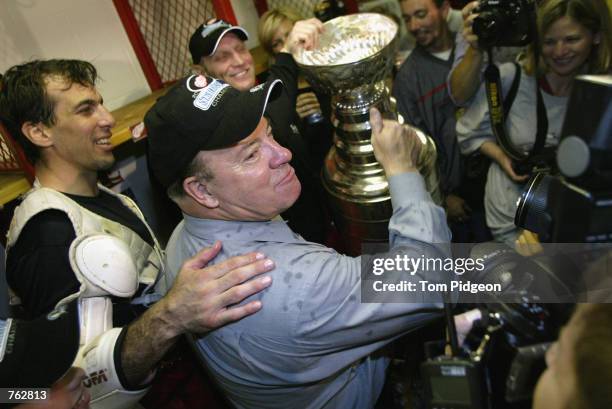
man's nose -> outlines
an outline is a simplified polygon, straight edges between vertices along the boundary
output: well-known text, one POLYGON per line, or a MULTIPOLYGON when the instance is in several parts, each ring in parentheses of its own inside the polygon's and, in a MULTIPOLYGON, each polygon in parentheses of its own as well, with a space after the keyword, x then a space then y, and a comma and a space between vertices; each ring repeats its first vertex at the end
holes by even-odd
POLYGON ((419 30, 421 25, 419 21, 415 18, 412 18, 409 23, 409 25, 408 30, 412 33, 413 33, 419 30))
POLYGON ((115 119, 111 113, 104 105, 100 105, 99 107, 100 111, 100 124, 101 126, 105 126, 114 127, 115 123, 116 123, 115 119))
POLYGON ((270 161, 270 165, 272 168, 276 168, 286 163, 290 162, 292 158, 292 154, 290 150, 280 145, 276 141, 272 141, 271 146, 273 154, 270 161))
POLYGON ((241 65, 244 63, 244 59, 241 55, 241 54, 236 52, 234 53, 233 54, 233 64, 236 65, 241 65))

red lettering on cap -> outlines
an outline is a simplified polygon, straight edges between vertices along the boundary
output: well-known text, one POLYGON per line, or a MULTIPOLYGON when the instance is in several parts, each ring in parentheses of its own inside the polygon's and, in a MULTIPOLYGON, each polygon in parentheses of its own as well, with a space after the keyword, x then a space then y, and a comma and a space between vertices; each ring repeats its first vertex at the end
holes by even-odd
POLYGON ((206 87, 208 83, 206 77, 202 75, 198 75, 195 79, 194 83, 196 87, 202 88, 206 87))

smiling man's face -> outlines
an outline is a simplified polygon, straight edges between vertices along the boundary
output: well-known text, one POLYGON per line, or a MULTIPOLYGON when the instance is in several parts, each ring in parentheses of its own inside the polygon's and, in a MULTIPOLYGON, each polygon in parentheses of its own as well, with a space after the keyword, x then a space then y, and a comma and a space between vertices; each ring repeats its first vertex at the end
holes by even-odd
POLYGON ((201 63, 209 74, 214 77, 224 81, 240 91, 244 91, 248 90, 254 86, 256 81, 254 63, 253 58, 245 43, 235 33, 227 33, 222 37, 214 54, 203 58, 201 63))
POLYGON ((433 0, 403 0, 400 4, 404 21, 407 29, 415 38, 418 44, 430 52, 436 52, 445 51, 445 39, 448 29, 446 25, 446 19, 449 9, 449 5, 447 1, 442 2, 439 8, 433 0))
POLYGON ((51 125, 38 124, 45 134, 47 143, 44 152, 47 161, 53 161, 54 165, 80 173, 94 174, 101 170, 109 169, 113 165, 115 160, 112 152, 111 137, 111 129, 115 125, 115 121, 111 113, 104 107, 102 97, 94 86, 90 86, 72 83, 65 79, 58 76, 51 76, 45 79, 45 87, 49 98, 55 102, 54 111, 55 122, 51 125))

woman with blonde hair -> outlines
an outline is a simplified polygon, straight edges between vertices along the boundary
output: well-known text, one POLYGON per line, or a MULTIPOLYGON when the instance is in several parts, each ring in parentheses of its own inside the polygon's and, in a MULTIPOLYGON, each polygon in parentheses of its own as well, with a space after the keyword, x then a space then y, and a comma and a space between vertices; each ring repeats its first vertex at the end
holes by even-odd
POLYGON ((280 51, 291 29, 296 22, 302 19, 299 15, 292 10, 287 8, 279 8, 266 11, 261 17, 258 24, 258 37, 261 45, 268 54, 272 57, 280 51))
MULTIPOLYGON (((545 140, 545 146, 557 146, 569 97, 575 77, 582 74, 600 74, 609 73, 611 68, 611 41, 610 12, 605 0, 546 0, 540 3, 537 12, 537 43, 531 44, 517 69, 513 63, 499 65, 503 94, 507 94, 516 75, 521 74, 517 92, 506 119, 506 134, 516 148, 528 153, 535 143, 538 122, 536 90, 539 86, 548 124, 545 140)), ((467 154, 478 151, 493 159, 488 172, 484 198, 487 223, 496 241, 513 245, 519 233, 514 224, 517 199, 528 176, 518 173, 511 158, 498 145, 490 124, 489 111, 484 87, 482 84, 471 105, 457 123, 456 129, 462 153, 467 154)))

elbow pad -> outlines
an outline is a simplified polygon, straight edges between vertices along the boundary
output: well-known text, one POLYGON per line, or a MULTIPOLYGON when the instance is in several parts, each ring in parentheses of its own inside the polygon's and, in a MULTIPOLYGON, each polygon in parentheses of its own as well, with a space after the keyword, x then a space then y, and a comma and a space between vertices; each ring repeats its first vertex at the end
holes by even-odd
POLYGON ((103 333, 91 342, 80 349, 74 365, 83 368, 87 375, 84 385, 88 388, 91 396, 91 401, 90 405, 92 409, 126 409, 134 407, 139 400, 147 393, 148 387, 136 390, 129 390, 125 388, 120 371, 120 353, 122 328, 114 328, 103 333))

